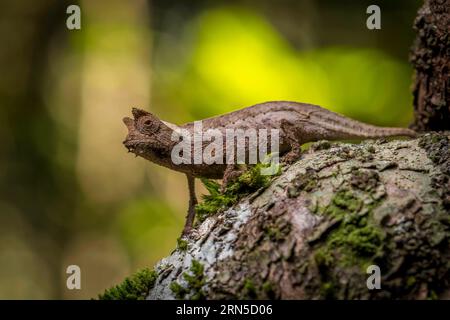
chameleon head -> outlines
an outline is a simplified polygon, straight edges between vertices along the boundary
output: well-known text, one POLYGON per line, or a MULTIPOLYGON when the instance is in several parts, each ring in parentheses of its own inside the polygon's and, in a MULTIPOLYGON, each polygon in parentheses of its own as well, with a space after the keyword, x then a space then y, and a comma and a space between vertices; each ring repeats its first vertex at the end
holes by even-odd
POLYGON ((141 109, 133 108, 132 112, 134 119, 127 117, 123 118, 123 123, 128 127, 128 134, 126 138, 123 142, 124 146, 128 149, 129 152, 133 152, 134 154, 143 156, 153 149, 158 149, 161 145, 161 138, 168 129, 157 117, 150 113, 141 109))

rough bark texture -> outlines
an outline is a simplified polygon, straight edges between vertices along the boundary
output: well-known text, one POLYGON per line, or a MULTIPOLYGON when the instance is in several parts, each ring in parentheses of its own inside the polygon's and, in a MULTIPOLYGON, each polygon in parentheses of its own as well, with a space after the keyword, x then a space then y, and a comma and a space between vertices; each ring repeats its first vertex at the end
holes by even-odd
POLYGON ((450 26, 450 0, 426 0, 423 6, 419 11, 413 27, 417 32, 417 37, 411 53, 410 59, 416 71, 415 80, 413 88, 415 115, 415 120, 412 128, 419 131, 429 131, 450 130, 450 69, 450 38, 449 34, 450 26))
POLYGON ((450 181, 449 134, 432 133, 410 141, 366 141, 359 145, 320 143, 313 144, 298 162, 283 170, 282 174, 274 179, 268 188, 241 199, 237 204, 210 217, 197 227, 197 233, 154 267, 157 277, 147 299, 193 298, 224 299, 248 298, 257 299, 277 298, 282 299, 368 299, 391 298, 423 299, 428 298, 450 298, 449 258, 450 254, 450 181), (381 271, 381 290, 368 290, 366 283, 369 276, 366 272, 369 265, 378 265, 381 271))

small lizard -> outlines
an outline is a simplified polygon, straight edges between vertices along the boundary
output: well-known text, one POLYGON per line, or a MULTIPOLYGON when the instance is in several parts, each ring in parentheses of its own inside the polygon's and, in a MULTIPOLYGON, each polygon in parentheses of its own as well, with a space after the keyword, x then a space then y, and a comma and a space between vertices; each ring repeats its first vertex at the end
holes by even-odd
MULTIPOLYGON (((301 144, 321 140, 333 140, 375 138, 394 136, 406 136, 413 137, 417 134, 411 129, 378 127, 353 120, 315 105, 285 101, 274 101, 259 104, 222 115, 202 120, 203 130, 216 129, 223 133, 228 129, 279 129, 279 152, 285 162, 292 162, 300 157, 301 144)), ((189 192, 189 207, 182 235, 188 234, 192 227, 195 215, 195 206, 197 202, 194 183, 196 177, 215 179, 223 179, 223 185, 240 173, 233 164, 204 164, 194 164, 193 160, 190 164, 174 164, 171 158, 172 149, 178 142, 171 139, 173 132, 182 129, 193 132, 194 128, 193 122, 178 126, 161 120, 154 115, 141 109, 132 108, 133 119, 126 116, 123 120, 129 131, 124 144, 128 151, 164 167, 184 173, 187 177, 189 192)))

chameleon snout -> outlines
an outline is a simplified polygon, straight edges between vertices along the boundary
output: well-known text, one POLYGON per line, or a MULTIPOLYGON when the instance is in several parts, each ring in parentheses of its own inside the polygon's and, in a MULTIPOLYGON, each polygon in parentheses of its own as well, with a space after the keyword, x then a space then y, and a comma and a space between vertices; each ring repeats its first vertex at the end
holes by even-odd
POLYGON ((132 131, 130 130, 134 129, 134 120, 128 117, 124 117, 123 120, 123 122, 126 126, 129 131, 132 131))
POLYGON ((129 152, 134 152, 135 150, 136 144, 139 139, 139 134, 135 127, 134 122, 134 120, 128 117, 124 117, 126 118, 123 118, 123 122, 126 126, 128 130, 128 134, 123 142, 124 146, 128 149, 129 152))

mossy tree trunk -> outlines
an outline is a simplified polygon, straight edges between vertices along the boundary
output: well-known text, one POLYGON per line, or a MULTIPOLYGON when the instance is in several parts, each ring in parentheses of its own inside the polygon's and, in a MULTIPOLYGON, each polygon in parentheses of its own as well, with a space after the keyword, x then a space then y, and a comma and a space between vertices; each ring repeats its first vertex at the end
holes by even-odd
POLYGON ((233 206, 209 217, 197 227, 196 232, 168 257, 156 265, 157 277, 148 299, 192 298, 252 298, 263 299, 270 298, 293 299, 348 298, 372 299, 381 298, 448 298, 450 293, 449 261, 450 255, 449 134, 428 134, 418 139, 407 141, 367 141, 359 145, 317 143, 298 161, 273 180, 269 187, 246 196, 233 206), (366 283, 369 276, 366 272, 369 265, 378 265, 381 272, 381 289, 369 290, 366 283))
POLYGON ((450 28, 450 0, 426 0, 423 6, 419 11, 416 19, 414 25, 417 35, 411 54, 410 58, 415 70, 415 80, 413 90, 414 97, 415 119, 413 128, 420 131, 429 131, 450 130, 450 38, 449 34, 450 28))

